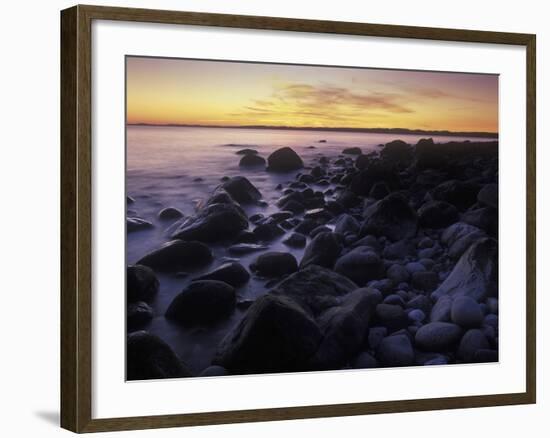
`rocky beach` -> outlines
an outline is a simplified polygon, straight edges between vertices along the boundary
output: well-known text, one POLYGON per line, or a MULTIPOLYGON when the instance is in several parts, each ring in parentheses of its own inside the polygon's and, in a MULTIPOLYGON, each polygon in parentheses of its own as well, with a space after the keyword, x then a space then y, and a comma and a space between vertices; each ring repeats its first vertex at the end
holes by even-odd
MULTIPOLYGON (((341 143, 313 132, 317 140, 297 144, 262 147, 230 141, 219 146, 222 162, 228 162, 228 169, 199 170, 181 182, 186 163, 180 163, 182 174, 157 172, 155 182, 128 183, 127 210, 127 380, 167 378, 498 362, 498 140, 417 138, 388 139, 372 148, 341 143), (177 188, 186 185, 186 197, 177 188), (155 190, 169 195, 155 197, 155 190)), ((129 167, 129 178, 143 176, 143 172, 129 167)))

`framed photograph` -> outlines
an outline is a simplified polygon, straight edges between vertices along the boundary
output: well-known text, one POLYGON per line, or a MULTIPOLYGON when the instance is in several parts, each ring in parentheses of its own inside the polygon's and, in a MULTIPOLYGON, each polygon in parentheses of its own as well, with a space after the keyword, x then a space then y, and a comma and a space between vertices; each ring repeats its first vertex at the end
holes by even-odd
POLYGON ((535 403, 535 35, 481 31, 86 6, 76 6, 61 12, 61 258, 61 427, 77 432, 106 431, 535 403))

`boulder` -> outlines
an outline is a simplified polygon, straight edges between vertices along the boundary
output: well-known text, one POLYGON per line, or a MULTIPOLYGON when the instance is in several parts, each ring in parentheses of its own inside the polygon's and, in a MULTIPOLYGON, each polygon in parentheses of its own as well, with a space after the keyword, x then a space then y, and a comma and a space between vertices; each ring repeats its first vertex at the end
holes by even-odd
POLYGON ((283 252, 268 252, 259 256, 250 266, 251 270, 264 277, 281 277, 296 272, 298 269, 298 265, 296 259, 292 254, 283 252))
POLYGON ((362 154, 362 152, 361 148, 357 147, 349 147, 342 150, 342 154, 354 155, 358 155, 362 154))
POLYGON ((375 182, 377 183, 373 184, 369 192, 369 197, 379 200, 383 199, 385 197, 390 194, 390 190, 388 186, 385 182, 375 182))
POLYGON ((212 363, 223 367, 235 374, 271 373, 278 372, 301 371, 306 369, 309 361, 316 351, 322 339, 321 331, 312 318, 295 302, 286 296, 267 293, 255 301, 238 324, 220 343, 212 363))
POLYGON ((221 265, 213 270, 194 279, 195 280, 215 280, 224 282, 234 287, 238 287, 248 282, 250 275, 244 266, 237 262, 229 262, 221 265))
POLYGON ((426 271, 420 271, 418 272, 414 272, 411 277, 411 283, 414 288, 420 290, 427 292, 432 292, 437 286, 439 282, 439 277, 436 272, 426 271))
POLYGON ((336 260, 339 256, 343 248, 341 235, 331 232, 321 232, 315 236, 306 248, 300 264, 301 269, 310 265, 317 265, 328 268, 332 268, 336 260))
POLYGON ((245 154, 241 159, 239 162, 239 166, 242 167, 248 167, 265 166, 266 162, 266 160, 262 157, 258 155, 252 154, 245 154))
POLYGON ((153 311, 151 307, 146 303, 142 301, 137 302, 129 303, 127 307, 126 319, 127 321, 127 328, 128 332, 141 328, 151 321, 153 317, 153 311))
POLYGON ((236 298, 235 289, 228 284, 221 281, 211 280, 200 280, 191 283, 179 294, 174 298, 166 311, 166 318, 179 322, 184 325, 190 326, 214 323, 226 317, 233 312, 236 302, 236 298))
POLYGON ((415 356, 411 342, 408 336, 404 334, 396 334, 387 337, 382 340, 378 348, 376 355, 381 365, 385 367, 392 367, 409 366, 414 364, 415 356))
POLYGON ((185 240, 196 240, 204 242, 217 242, 227 240, 237 236, 240 232, 248 227, 248 221, 246 217, 238 207, 229 203, 225 204, 219 203, 209 205, 203 209, 195 216, 184 220, 178 227, 172 235, 173 238, 185 240))
POLYGON ((451 311, 451 321, 464 328, 473 328, 480 327, 484 319, 484 315, 478 302, 469 296, 459 296, 453 300, 451 311))
POLYGON ((254 149, 248 148, 243 148, 245 149, 241 149, 235 152, 235 154, 240 155, 254 155, 258 154, 258 151, 254 149))
POLYGON ((412 237, 416 234, 417 224, 417 216, 415 212, 403 197, 397 194, 392 194, 368 207, 365 212, 365 220, 361 229, 361 235, 373 234, 379 236, 384 236, 394 241, 412 237))
POLYGON ((146 266, 159 271, 177 271, 202 267, 210 263, 212 259, 212 254, 209 248, 201 242, 193 241, 173 240, 152 251, 140 259, 137 264, 146 266))
POLYGON ((451 350, 458 342, 462 335, 462 329, 456 324, 445 322, 431 322, 417 329, 415 337, 415 342, 416 346, 424 350, 438 352, 451 350))
POLYGON ((470 246, 468 250, 464 253, 443 283, 433 292, 432 296, 435 300, 445 295, 455 298, 458 296, 469 296, 479 302, 489 296, 496 295, 497 291, 498 273, 498 245, 495 240, 488 238, 482 238, 470 246))
POLYGON ((306 246, 306 242, 307 240, 305 236, 299 233, 292 233, 289 237, 284 240, 283 241, 284 244, 290 247, 295 248, 303 248, 306 246))
POLYGON ((149 301, 157 294, 159 287, 159 282, 152 269, 146 266, 140 265, 127 265, 126 280, 126 298, 128 303, 140 301, 149 301))
POLYGON ((396 285, 403 282, 407 282, 410 277, 408 270, 404 266, 397 264, 393 264, 388 268, 386 273, 387 277, 393 281, 396 285))
POLYGON ((457 351, 457 357, 462 361, 467 363, 470 362, 474 362, 475 355, 479 350, 483 350, 490 349, 489 343, 485 335, 482 330, 476 329, 470 329, 463 336, 457 351))
POLYGON ((140 380, 170 378, 188 377, 192 374, 179 359, 170 347, 161 339, 157 336, 144 331, 139 331, 128 334, 127 338, 126 361, 126 376, 127 380, 140 380))
POLYGON ((434 305, 431 310, 430 317, 430 322, 449 322, 451 317, 451 311, 453 299, 449 296, 443 295, 438 299, 434 305))
POLYGON ((357 247, 352 250, 338 259, 334 266, 334 271, 347 277, 359 285, 365 285, 368 281, 383 278, 385 271, 383 262, 380 258, 370 247, 357 247))
POLYGON ((285 147, 278 149, 269 155, 267 160, 268 162, 268 170, 278 172, 286 172, 290 171, 297 170, 303 167, 303 161, 295 151, 289 147, 285 147))
POLYGON ((324 268, 317 265, 308 265, 281 281, 270 293, 276 295, 283 295, 290 298, 297 303, 311 315, 315 317, 329 308, 341 303, 342 297, 357 289, 357 285, 345 277, 340 275, 329 269, 324 268))
POLYGON ((431 197, 435 200, 444 201, 454 205, 460 210, 463 211, 467 209, 477 201, 477 196, 480 188, 478 184, 466 181, 450 180, 439 185, 430 191, 431 197))
MULTIPOLYGON (((397 170, 394 163, 382 160, 369 160, 366 164, 360 163, 362 167, 360 171, 353 175, 351 182, 349 185, 349 190, 360 196, 367 196, 375 183, 384 182, 391 188, 395 188, 398 183, 397 170)), ((362 156, 359 156, 356 165, 358 164, 359 160, 362 156)))
POLYGON ((335 223, 334 232, 344 235, 344 234, 349 233, 357 234, 359 232, 360 226, 359 222, 352 216, 348 214, 343 214, 337 219, 335 223))
POLYGON ((431 201, 422 205, 418 211, 418 222, 420 226, 428 228, 441 228, 446 227, 458 221, 459 217, 458 211, 456 207, 449 203, 444 201, 431 201))
POLYGON ((377 360, 370 353, 366 352, 361 352, 351 363, 352 368, 356 369, 360 369, 377 368, 379 365, 377 360))
POLYGON ((312 366, 316 369, 334 369, 342 367, 359 352, 368 332, 368 327, 377 305, 382 299, 380 292, 372 289, 362 288, 354 291, 344 297, 342 303, 329 309, 317 318, 317 322, 323 334, 321 342, 312 360, 312 366))
POLYGON ((412 147, 408 144, 401 140, 395 140, 386 144, 380 152, 380 156, 384 159, 389 161, 401 163, 405 164, 409 162, 412 158, 412 147))
POLYGON ((488 184, 483 186, 478 193, 477 198, 480 203, 493 208, 498 208, 498 184, 488 184))
POLYGON ((158 218, 162 220, 176 220, 181 218, 184 216, 182 212, 178 209, 174 207, 167 207, 163 209, 158 213, 158 218))
MULTIPOLYGON (((243 204, 254 203, 260 200, 262 196, 258 190, 246 177, 240 176, 234 176, 220 186, 224 190, 236 201, 243 204)), ((257 158, 261 158, 254 155, 250 155, 247 157, 257 158)), ((243 159, 247 158, 246 155, 243 159)))
POLYGON ((481 238, 486 237, 486 234, 478 228, 472 225, 462 222, 458 222, 446 228, 442 235, 442 242, 448 246, 449 250, 448 252, 450 257, 454 259, 459 259, 466 250, 475 242, 481 238))
POLYGON ((496 237, 498 233, 498 210, 492 207, 483 207, 476 209, 470 210, 464 213, 462 217, 462 221, 483 230, 491 236, 496 237))
POLYGON ((151 222, 141 218, 137 217, 127 217, 126 222, 126 231, 129 232, 140 231, 138 230, 148 229, 153 227, 153 224, 151 222))
POLYGON ((407 327, 409 323, 408 318, 406 313, 400 305, 393 304, 389 304, 381 303, 376 308, 376 318, 379 324, 387 328, 391 332, 402 329, 407 327))
POLYGON ((283 228, 278 225, 277 221, 271 219, 257 225, 253 230, 253 233, 259 241, 269 242, 281 236, 285 233, 283 228))

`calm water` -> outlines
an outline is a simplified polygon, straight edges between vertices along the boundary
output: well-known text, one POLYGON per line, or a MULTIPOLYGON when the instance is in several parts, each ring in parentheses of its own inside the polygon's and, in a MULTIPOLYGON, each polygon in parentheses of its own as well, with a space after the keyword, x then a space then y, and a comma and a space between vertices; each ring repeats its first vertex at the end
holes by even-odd
MULTIPOLYGON (((306 167, 313 166, 321 155, 337 157, 344 148, 358 146, 365 152, 377 150, 379 145, 399 138, 413 145, 424 136, 385 134, 284 130, 164 127, 128 126, 127 131, 127 193, 137 201, 129 207, 129 213, 154 222, 155 228, 127 234, 127 263, 134 263, 145 254, 168 240, 166 229, 171 225, 155 219, 161 209, 168 206, 179 208, 187 215, 193 214, 196 204, 201 200, 207 198, 220 183, 220 177, 244 175, 257 187, 270 205, 266 208, 246 207, 247 213, 261 212, 267 215, 277 210, 273 203, 281 195, 274 186, 294 179, 296 172, 285 174, 271 174, 262 169, 241 169, 238 165, 241 156, 234 153, 240 149, 249 147, 256 149, 265 159, 274 150, 283 146, 290 146, 303 158, 306 167), (318 143, 322 138, 327 143, 318 143)), ((174 296, 182 290, 192 278, 223 263, 228 258, 223 247, 212 247, 216 261, 202 271, 193 272, 188 278, 178 278, 168 275, 159 275, 161 290, 152 305, 156 315, 147 329, 163 338, 197 374, 208 365, 218 343, 225 334, 243 315, 239 310, 229 319, 209 328, 185 329, 164 319, 163 315, 174 296)), ((265 281, 253 279, 238 291, 240 299, 254 298, 266 291, 265 281)), ((433 136, 435 142, 472 140, 476 138, 433 136)), ((270 250, 289 251, 282 243, 284 236, 270 245, 270 250)), ((239 259, 246 267, 261 253, 255 253, 239 259)), ((304 250, 293 250, 294 255, 300 260, 304 250)))

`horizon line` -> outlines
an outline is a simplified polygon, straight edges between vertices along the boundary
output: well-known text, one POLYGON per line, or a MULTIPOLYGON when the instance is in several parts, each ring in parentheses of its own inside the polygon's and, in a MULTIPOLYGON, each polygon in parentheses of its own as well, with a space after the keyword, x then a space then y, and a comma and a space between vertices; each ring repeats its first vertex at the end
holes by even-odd
POLYGON ((460 131, 415 129, 405 128, 364 128, 342 127, 312 127, 310 126, 304 127, 260 125, 209 125, 195 124, 173 123, 154 123, 140 122, 138 123, 126 123, 126 126, 164 127, 185 127, 208 128, 243 129, 263 129, 286 130, 328 131, 345 132, 384 133, 418 134, 435 135, 460 136, 485 137, 492 138, 499 138, 499 132, 475 131, 460 131))

